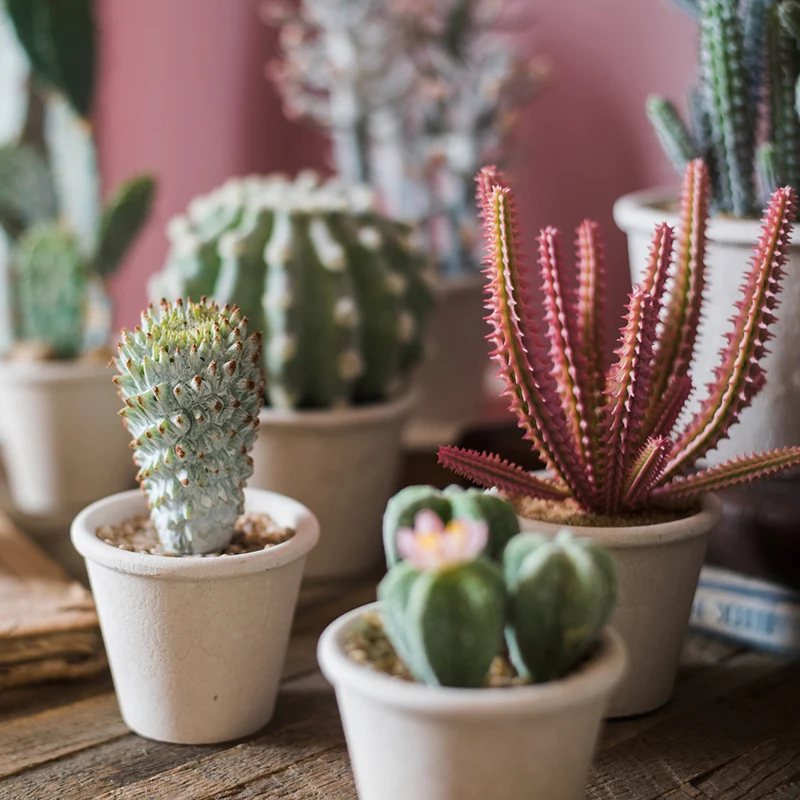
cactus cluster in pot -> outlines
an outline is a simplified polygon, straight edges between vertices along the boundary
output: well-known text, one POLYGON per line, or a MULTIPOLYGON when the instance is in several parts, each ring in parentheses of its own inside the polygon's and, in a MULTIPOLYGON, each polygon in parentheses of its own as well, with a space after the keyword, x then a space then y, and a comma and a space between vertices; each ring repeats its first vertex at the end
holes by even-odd
POLYGON ((133 332, 123 331, 115 364, 120 374, 113 379, 125 404, 120 413, 130 434, 141 487, 147 495, 151 518, 166 552, 178 555, 198 554, 225 549, 233 534, 237 517, 244 512, 244 487, 254 468, 249 453, 255 441, 264 388, 259 332, 248 335, 248 323, 237 308, 220 307, 204 298, 198 303, 179 299, 173 304, 163 300, 158 310, 150 306, 141 316, 141 324, 133 332))
POLYGON ((800 73, 800 4, 794 0, 678 0, 678 5, 696 18, 700 31, 700 69, 697 82, 689 94, 690 124, 685 124, 672 102, 658 95, 648 99, 647 111, 665 151, 680 172, 689 161, 699 157, 707 161, 712 177, 712 205, 715 211, 741 218, 755 216, 775 189, 786 184, 800 192, 800 125, 797 102, 800 73))
POLYGON ((386 522, 392 549, 386 552, 392 566, 378 588, 384 628, 398 655, 416 680, 430 685, 476 687, 484 685, 494 658, 506 652, 518 675, 528 681, 545 682, 563 677, 587 655, 609 618, 616 599, 616 572, 611 556, 588 539, 575 539, 566 528, 552 539, 534 533, 520 533, 512 507, 501 498, 454 487, 442 494, 428 487, 410 487, 392 500, 386 522), (412 525, 400 524, 413 513, 412 525))
POLYGON ((95 30, 92 0, 68 3, 51 0, 6 0, 2 13, 7 13, 28 63, 28 85, 4 80, 4 89, 26 95, 17 104, 28 112, 15 136, 0 147, 0 225, 11 243, 9 268, 1 280, 10 285, 10 329, 3 338, 5 350, 13 340, 35 344, 38 355, 53 358, 75 358, 87 349, 106 346, 110 331, 111 317, 105 282, 119 267, 150 213, 155 181, 148 175, 139 175, 125 182, 101 210, 101 191, 92 126, 96 53, 95 30))
POLYGON ((678 232, 662 224, 655 231, 644 279, 631 292, 613 365, 605 368, 603 336, 605 265, 597 224, 585 221, 577 231, 578 291, 570 293, 557 230, 548 227, 538 236, 541 289, 534 293, 521 259, 513 194, 502 175, 490 167, 479 173, 478 192, 486 231, 489 319, 495 358, 512 408, 526 437, 531 441, 551 474, 547 477, 534 476, 495 456, 448 447, 440 448, 440 462, 481 485, 500 488, 509 494, 560 502, 570 499, 590 518, 638 514, 660 505, 687 506, 706 493, 800 465, 800 446, 744 455, 708 469, 692 469, 725 435, 766 382, 760 363, 768 349, 796 206, 796 193, 789 187, 776 190, 764 215, 762 229, 714 374, 710 376, 699 412, 686 421, 680 414, 691 392, 704 390, 688 377, 703 303, 707 219, 711 178, 703 162, 695 159, 686 167, 678 232), (537 299, 544 310, 546 330, 542 331, 535 316, 537 299))
POLYGON ((323 409, 386 401, 406 391, 411 372, 422 356, 425 321, 433 303, 427 259, 410 243, 411 229, 377 212, 371 191, 364 186, 347 188, 335 179, 322 180, 313 173, 302 173, 293 181, 281 175, 232 179, 210 194, 194 199, 185 214, 172 220, 167 231, 171 245, 164 269, 149 281, 150 299, 207 296, 223 303, 235 303, 247 317, 252 330, 264 332, 263 366, 267 374, 267 404, 279 409, 323 409))

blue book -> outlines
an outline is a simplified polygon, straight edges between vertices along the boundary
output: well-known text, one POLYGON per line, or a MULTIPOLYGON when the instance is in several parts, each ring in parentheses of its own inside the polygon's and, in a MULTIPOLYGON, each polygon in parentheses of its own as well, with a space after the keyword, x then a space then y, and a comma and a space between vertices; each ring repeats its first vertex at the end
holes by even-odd
POLYGON ((691 613, 690 626, 693 630, 712 634, 755 648, 794 658, 800 658, 800 592, 718 567, 704 566, 701 571, 700 578, 691 613))

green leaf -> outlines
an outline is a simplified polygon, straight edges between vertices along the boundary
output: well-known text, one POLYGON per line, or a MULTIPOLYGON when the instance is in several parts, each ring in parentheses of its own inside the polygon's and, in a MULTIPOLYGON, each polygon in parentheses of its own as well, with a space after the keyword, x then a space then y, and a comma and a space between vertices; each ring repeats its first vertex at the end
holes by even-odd
POLYGON ((119 267, 126 253, 141 230, 149 216, 155 191, 155 179, 149 175, 140 175, 126 182, 106 208, 103 213, 97 250, 94 261, 95 272, 102 277, 108 277, 119 267))
POLYGON ((6 0, 6 5, 21 44, 26 51, 37 80, 65 95, 73 109, 82 117, 88 117, 91 111, 95 74, 95 30, 91 0, 6 0))

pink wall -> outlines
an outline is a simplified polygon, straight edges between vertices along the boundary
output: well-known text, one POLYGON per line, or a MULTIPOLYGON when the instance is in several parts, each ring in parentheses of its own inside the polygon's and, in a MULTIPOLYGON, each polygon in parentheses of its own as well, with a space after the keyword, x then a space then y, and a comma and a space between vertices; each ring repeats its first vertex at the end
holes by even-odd
MULTIPOLYGON (((119 324, 133 324, 145 300, 144 280, 161 264, 166 248, 163 225, 196 194, 210 189, 230 175, 279 169, 291 172, 303 166, 320 166, 324 161, 324 142, 312 132, 284 122, 277 99, 263 75, 263 67, 274 44, 274 32, 267 31, 257 18, 257 0, 105 0, 98 4, 102 32, 101 81, 98 100, 100 155, 106 186, 113 186, 136 170, 149 169, 159 174, 159 196, 152 222, 113 285, 119 324)), ((643 113, 646 93, 658 90, 680 100, 694 65, 694 24, 664 0, 530 0, 537 16, 530 37, 537 53, 549 57, 553 68, 552 85, 524 117, 522 133, 530 151, 518 181, 523 222, 529 235, 546 223, 571 230, 585 215, 599 219, 607 228, 614 300, 621 302, 628 283, 623 238, 611 223, 611 204, 620 193, 674 179, 657 148, 643 113)))

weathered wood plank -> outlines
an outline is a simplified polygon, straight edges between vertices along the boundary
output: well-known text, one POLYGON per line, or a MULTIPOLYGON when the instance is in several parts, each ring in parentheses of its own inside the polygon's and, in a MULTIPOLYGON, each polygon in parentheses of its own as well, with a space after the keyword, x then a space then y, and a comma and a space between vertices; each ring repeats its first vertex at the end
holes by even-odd
POLYGON ((670 717, 646 730, 634 738, 601 751, 592 773, 591 788, 586 797, 592 800, 611 800, 622 796, 627 800, 655 800, 755 748, 774 737, 785 735, 794 721, 789 709, 800 707, 800 665, 791 665, 780 670, 761 681, 741 687, 722 698, 670 717))

